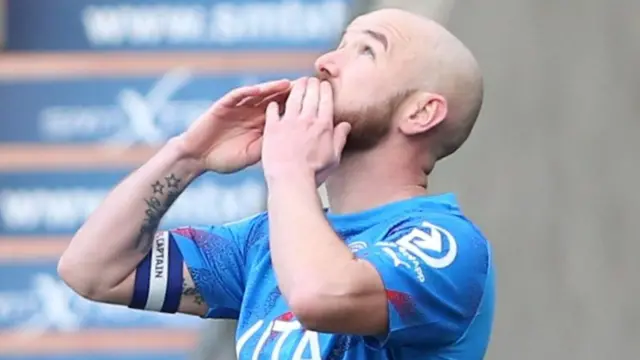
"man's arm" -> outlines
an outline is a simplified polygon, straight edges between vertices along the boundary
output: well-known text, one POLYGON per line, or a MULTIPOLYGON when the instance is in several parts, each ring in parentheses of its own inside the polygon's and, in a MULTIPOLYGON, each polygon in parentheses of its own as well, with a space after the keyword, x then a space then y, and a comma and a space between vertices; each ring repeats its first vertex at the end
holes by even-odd
MULTIPOLYGON (((172 204, 190 182, 203 172, 201 164, 184 156, 178 139, 173 139, 152 158, 118 185, 77 232, 59 261, 58 271, 62 279, 75 291, 85 297, 96 301, 128 305, 133 297, 136 268, 150 253, 157 228, 161 219, 172 204)), ((184 281, 179 311, 203 316, 207 309, 196 289, 186 266, 182 265, 184 281)))
POLYGON ((375 334, 383 332, 386 326, 386 302, 383 284, 373 267, 365 262, 357 260, 332 229, 325 218, 317 191, 317 184, 322 183, 328 169, 337 166, 350 129, 349 123, 342 123, 334 126, 332 89, 329 83, 315 78, 301 78, 293 84, 282 116, 277 104, 271 102, 266 111, 262 159, 268 190, 268 206, 271 256, 279 288, 292 311, 305 328, 322 332, 361 334, 375 334))
POLYGON ((321 332, 346 333, 366 335, 375 335, 384 333, 388 324, 387 299, 383 283, 375 268, 367 261, 357 259, 331 227, 324 215, 316 189, 314 176, 302 177, 291 173, 291 177, 269 180, 269 200, 268 204, 271 252, 279 286, 291 309, 301 323, 308 329, 321 332))
POLYGON ((455 216, 431 215, 429 219, 419 217, 406 219, 379 243, 361 252, 352 253, 331 227, 321 209, 313 177, 295 175, 269 180, 270 248, 279 286, 293 313, 306 329, 322 332, 360 334, 372 347, 382 347, 389 339, 406 344, 426 343, 438 346, 451 343, 462 335, 476 315, 484 295, 491 261, 486 239, 464 220, 455 216), (430 254, 430 245, 436 241, 442 245, 446 256, 438 258, 438 250, 430 254))
POLYGON ((218 100, 181 135, 172 139, 151 159, 117 186, 78 231, 60 260, 58 268, 61 277, 73 290, 90 299, 119 304, 127 304, 131 307, 166 312, 180 311, 213 317, 235 317, 238 313, 243 290, 243 235, 239 235, 239 225, 203 228, 185 228, 155 234, 162 217, 188 184, 206 170, 227 173, 238 171, 256 163, 260 158, 261 131, 267 99, 278 102, 285 101, 291 84, 288 80, 279 80, 235 89, 218 100), (226 248, 224 252, 212 250, 216 246, 226 248))

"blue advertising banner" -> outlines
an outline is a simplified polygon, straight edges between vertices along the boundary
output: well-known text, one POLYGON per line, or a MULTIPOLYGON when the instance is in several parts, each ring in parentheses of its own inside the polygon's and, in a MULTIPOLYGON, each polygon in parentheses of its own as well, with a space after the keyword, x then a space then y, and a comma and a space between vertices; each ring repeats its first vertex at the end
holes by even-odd
POLYGON ((135 359, 174 360, 186 359, 195 342, 196 337, 203 320, 197 317, 185 315, 173 315, 133 310, 126 307, 91 302, 74 293, 56 276, 56 259, 40 259, 38 260, 0 262, 0 342, 0 360, 19 359, 23 360, 86 359, 121 360, 135 359))
MULTIPOLYGON (((60 170, 48 172, 28 172, 0 173, 0 236, 17 236, 68 235, 74 233, 114 186, 132 170, 112 170, 60 170)), ((160 225, 163 229, 189 225, 215 225, 236 220, 262 211, 265 206, 266 190, 262 171, 258 166, 237 173, 225 175, 208 173, 195 180, 174 203, 160 225)))
POLYGON ((0 353, 0 360, 89 360, 87 359, 94 360, 187 360, 191 358, 185 351, 174 354, 164 352, 160 353, 147 353, 121 354, 114 353, 108 354, 97 354, 93 353, 87 354, 41 355, 4 355, 0 353))
POLYGON ((8 0, 6 49, 11 50, 42 51, 135 50, 318 50, 330 48, 334 45, 349 18, 349 0, 140 0, 133 1, 117 0, 76 0, 54 1, 28 0, 8 0))
POLYGON ((23 142, 45 144, 98 143, 125 145, 143 144, 152 145, 162 144, 172 136, 181 132, 217 99, 233 88, 281 78, 296 78, 304 74, 259 74, 197 75, 185 69, 175 69, 158 78, 145 77, 141 78, 94 78, 50 80, 0 81, 0 123, 2 127, 0 142, 23 142))
POLYGON ((0 280, 0 332, 17 331, 27 334, 40 334, 53 331, 66 332, 76 332, 85 330, 142 329, 197 329, 202 323, 201 319, 193 316, 164 314, 130 309, 126 307, 92 302, 77 295, 57 277, 55 260, 40 260, 38 261, 0 263, 0 272, 3 276, 0 280))

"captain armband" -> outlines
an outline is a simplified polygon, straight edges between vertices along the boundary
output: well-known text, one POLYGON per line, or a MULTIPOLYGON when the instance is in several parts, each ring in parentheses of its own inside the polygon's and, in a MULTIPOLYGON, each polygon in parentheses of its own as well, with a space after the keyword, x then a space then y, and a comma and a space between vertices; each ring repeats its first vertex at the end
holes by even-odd
POLYGON ((154 238, 151 251, 137 267, 133 295, 129 308, 168 313, 176 313, 180 303, 183 287, 183 256, 171 234, 167 231, 157 232, 154 238))

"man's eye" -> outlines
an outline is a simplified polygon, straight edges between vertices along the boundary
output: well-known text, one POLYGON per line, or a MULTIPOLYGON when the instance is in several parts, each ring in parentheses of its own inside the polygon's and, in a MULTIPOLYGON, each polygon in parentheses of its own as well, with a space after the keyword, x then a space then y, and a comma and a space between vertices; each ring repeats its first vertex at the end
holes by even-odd
POLYGON ((363 45, 362 52, 364 54, 370 56, 373 58, 375 58, 375 54, 372 48, 372 47, 365 45, 364 47, 363 45))

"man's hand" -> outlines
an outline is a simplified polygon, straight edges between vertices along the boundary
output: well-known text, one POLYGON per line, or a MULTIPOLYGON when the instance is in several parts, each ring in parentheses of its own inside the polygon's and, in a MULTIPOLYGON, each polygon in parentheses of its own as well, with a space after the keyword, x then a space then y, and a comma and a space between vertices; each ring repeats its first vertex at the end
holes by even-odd
POLYGON ((330 171, 338 165, 350 128, 349 123, 341 123, 334 127, 332 89, 328 83, 312 78, 295 82, 286 105, 286 110, 281 119, 277 104, 270 104, 267 111, 262 157, 269 193, 268 207, 269 219, 269 242, 273 267, 278 281, 278 286, 297 320, 307 329, 320 332, 340 332, 366 335, 377 334, 384 331, 387 322, 386 297, 383 285, 375 269, 369 263, 355 259, 352 253, 327 221, 315 187, 324 181, 330 171))
POLYGON ((202 161, 202 168, 221 173, 231 173, 257 163, 260 159, 263 129, 265 124, 265 111, 269 103, 283 104, 289 94, 291 83, 287 80, 281 80, 239 88, 230 92, 216 102, 184 133, 177 137, 186 156, 202 161))
POLYGON ((284 115, 280 118, 280 108, 277 102, 270 102, 266 111, 266 121, 262 154, 263 165, 267 178, 294 175, 307 175, 315 177, 317 186, 325 181, 329 171, 338 165, 349 132, 351 128, 348 123, 341 123, 334 127, 333 112, 333 95, 331 85, 327 82, 321 82, 315 78, 304 78, 295 82, 287 100, 284 115))
MULTIPOLYGON (((132 299, 137 268, 152 249, 154 236, 162 218, 189 183, 205 171, 228 172, 237 171, 258 161, 260 157, 261 142, 267 104, 272 101, 279 103, 284 102, 290 89, 290 82, 285 80, 235 89, 219 100, 184 133, 172 139, 149 160, 124 180, 112 191, 75 234, 57 266, 61 277, 72 289, 83 296, 96 301, 128 305, 132 299)), ((185 265, 183 271, 184 280, 179 311, 203 316, 208 308, 201 300, 185 265)))

